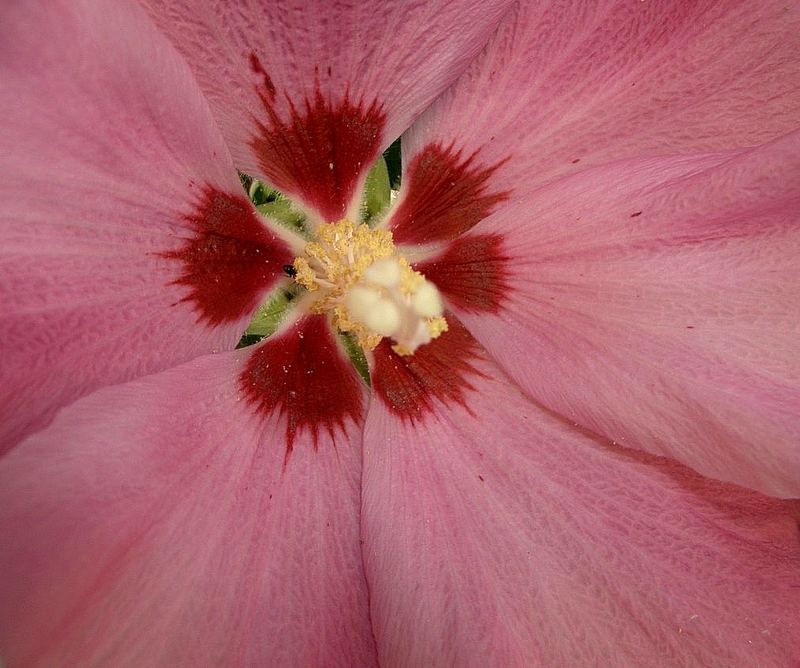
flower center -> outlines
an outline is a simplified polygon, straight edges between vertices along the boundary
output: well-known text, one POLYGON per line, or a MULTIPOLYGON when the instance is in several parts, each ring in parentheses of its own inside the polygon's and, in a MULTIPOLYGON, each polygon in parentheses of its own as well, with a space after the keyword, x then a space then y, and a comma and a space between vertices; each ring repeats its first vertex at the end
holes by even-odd
POLYGON ((370 229, 367 225, 355 225, 346 218, 337 223, 320 226, 316 241, 305 245, 303 256, 294 259, 295 281, 316 296, 310 310, 316 313, 330 313, 334 324, 340 331, 353 333, 363 348, 374 349, 384 337, 391 337, 395 342, 393 348, 398 354, 408 355, 448 330, 438 289, 420 273, 412 269, 408 261, 397 253, 390 230, 370 229))

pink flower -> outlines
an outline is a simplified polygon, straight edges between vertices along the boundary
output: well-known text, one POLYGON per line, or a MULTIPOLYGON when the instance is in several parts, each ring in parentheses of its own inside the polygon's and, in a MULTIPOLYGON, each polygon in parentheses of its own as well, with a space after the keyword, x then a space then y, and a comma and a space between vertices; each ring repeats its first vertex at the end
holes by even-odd
POLYGON ((147 13, 120 0, 29 0, 0 7, 0 187, 2 191, 0 417, 0 656, 10 665, 204 665, 791 666, 800 661, 800 547, 797 530, 800 463, 798 316, 800 312, 800 99, 799 8, 785 1, 524 3, 449 1, 152 2, 147 13), (410 355, 397 355, 386 338, 370 353, 371 389, 358 377, 324 314, 299 313, 260 345, 232 350, 269 291, 292 280, 283 272, 304 244, 262 219, 242 193, 236 169, 264 178, 303 205, 312 224, 355 218, 364 178, 373 161, 403 131, 404 173, 400 198, 384 220, 401 252, 442 293, 449 330, 410 355))

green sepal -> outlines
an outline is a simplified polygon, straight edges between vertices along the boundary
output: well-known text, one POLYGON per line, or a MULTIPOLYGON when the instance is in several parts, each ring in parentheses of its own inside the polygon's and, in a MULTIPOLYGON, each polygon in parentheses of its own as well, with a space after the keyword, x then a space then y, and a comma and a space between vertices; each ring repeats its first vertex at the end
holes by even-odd
POLYGON ((245 348, 260 342, 265 337, 261 335, 251 334, 244 334, 236 345, 236 349, 240 349, 245 348))
POLYGON ((253 204, 258 206, 272 201, 282 196, 279 192, 267 184, 256 179, 251 179, 250 183, 246 185, 247 192, 253 204))
POLYGON ((293 302, 303 289, 299 286, 293 285, 289 287, 282 287, 275 290, 264 304, 259 308, 244 335, 245 337, 256 336, 264 337, 269 336, 275 332, 290 309, 293 302))
POLYGON ((361 207, 361 221, 371 226, 378 222, 381 216, 389 206, 391 195, 391 189, 386 161, 381 156, 369 171, 365 181, 364 192, 361 207))
POLYGON ((401 182, 401 172, 402 164, 401 137, 398 137, 383 154, 383 157, 386 162, 388 171, 391 188, 394 190, 399 190, 401 182))
POLYGON ((371 382, 368 364, 363 350, 359 344, 355 336, 348 332, 343 332, 339 331, 339 337, 348 356, 358 373, 367 385, 371 387, 371 382))
POLYGON ((261 214, 266 216, 295 233, 307 239, 312 237, 306 228, 305 223, 306 219, 304 213, 296 208, 291 201, 281 196, 274 200, 255 206, 261 214))

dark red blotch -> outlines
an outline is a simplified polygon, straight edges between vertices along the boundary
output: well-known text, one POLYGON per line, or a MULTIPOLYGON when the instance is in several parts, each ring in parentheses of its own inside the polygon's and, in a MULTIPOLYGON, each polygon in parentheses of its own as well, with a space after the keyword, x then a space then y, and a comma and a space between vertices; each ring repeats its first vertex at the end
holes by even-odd
POLYGON ((375 393, 393 413, 404 419, 416 421, 432 411, 436 399, 446 404, 455 402, 466 407, 466 392, 475 388, 469 382, 470 376, 482 376, 473 363, 482 356, 482 349, 465 327, 454 316, 447 314, 449 330, 433 341, 419 348, 412 356, 402 356, 395 353, 386 339, 373 351, 374 359, 372 374, 372 383, 375 393))
POLYGON ((269 75, 261 63, 259 58, 253 51, 250 54, 249 60, 252 71, 261 77, 262 89, 258 91, 260 96, 264 101, 265 95, 267 101, 271 103, 274 99, 276 95, 276 89, 269 75))
POLYGON ((356 371, 337 344, 324 316, 312 315, 301 318, 291 328, 255 349, 240 377, 240 386, 246 398, 265 419, 275 412, 286 417, 286 448, 288 457, 292 450, 297 433, 306 428, 312 435, 315 449, 321 429, 333 436, 344 428, 348 420, 360 422, 363 416, 364 386, 356 371))
POLYGON ((163 253, 165 257, 183 262, 183 272, 175 283, 187 286, 191 290, 182 301, 193 303, 197 310, 199 320, 214 325, 235 321, 255 311, 265 291, 282 273, 282 265, 292 261, 292 256, 285 244, 265 227, 249 200, 242 195, 227 193, 206 185, 201 190, 193 211, 184 217, 194 233, 179 250, 163 253))
POLYGON ((414 267, 436 285, 453 306, 467 312, 497 312, 509 290, 507 263, 509 259, 502 248, 503 238, 497 234, 486 234, 482 235, 467 235, 460 237, 446 247, 442 254, 431 260, 419 264, 414 267))
POLYGON ((385 114, 376 100, 369 104, 352 102, 347 95, 334 105, 317 90, 313 100, 305 100, 300 108, 287 96, 290 118, 284 122, 275 110, 276 88, 255 53, 250 55, 251 68, 261 79, 257 89, 266 114, 265 122, 256 119, 258 131, 251 141, 251 147, 257 155, 263 175, 276 188, 288 194, 297 194, 320 211, 326 221, 333 222, 343 218, 361 176, 378 156, 385 126, 385 114))
POLYGON ((436 143, 429 145, 414 157, 404 175, 405 194, 390 222, 395 242, 403 244, 420 244, 451 240, 466 232, 491 213, 497 204, 508 199, 510 192, 492 191, 489 186, 489 179, 502 162, 486 168, 475 165, 476 153, 464 159, 461 152, 436 143))

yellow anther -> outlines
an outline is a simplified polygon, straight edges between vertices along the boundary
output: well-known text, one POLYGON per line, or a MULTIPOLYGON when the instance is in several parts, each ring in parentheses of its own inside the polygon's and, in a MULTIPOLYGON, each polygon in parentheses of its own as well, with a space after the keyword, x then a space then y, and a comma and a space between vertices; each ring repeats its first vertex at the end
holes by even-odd
POLYGON ((410 348, 403 344, 393 344, 391 349, 399 355, 404 356, 412 355, 415 351, 411 350, 410 348))
POLYGON ((316 274, 311 268, 307 260, 303 258, 296 258, 293 264, 295 271, 295 281, 310 291, 316 291, 319 287, 316 281, 316 274))
POLYGON ((401 269, 400 288, 403 293, 409 295, 413 294, 425 281, 425 277, 419 272, 413 270, 408 262, 405 258, 399 258, 400 267, 401 269))
POLYGON ((428 332, 433 340, 448 330, 448 325, 444 317, 438 317, 436 318, 432 318, 427 321, 427 326, 428 332))

